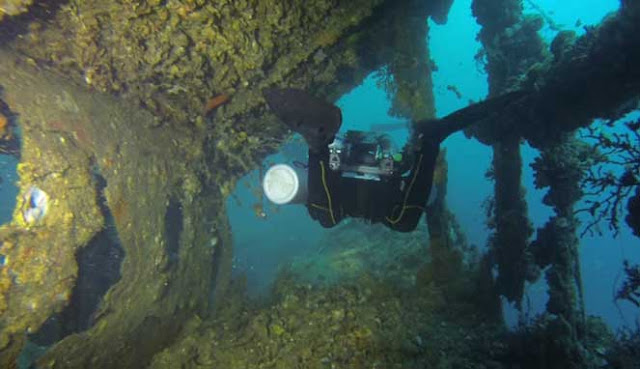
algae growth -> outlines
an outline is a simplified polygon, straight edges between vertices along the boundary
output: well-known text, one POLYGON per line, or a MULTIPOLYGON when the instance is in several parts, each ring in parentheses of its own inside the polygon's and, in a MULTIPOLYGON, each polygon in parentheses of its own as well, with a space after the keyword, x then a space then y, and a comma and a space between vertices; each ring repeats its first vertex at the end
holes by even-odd
POLYGON ((255 167, 262 157, 279 146, 286 133, 265 110, 260 90, 270 85, 291 85, 337 98, 389 59, 388 39, 408 15, 388 21, 386 12, 398 13, 398 3, 378 1, 317 1, 306 3, 172 1, 158 2, 75 1, 53 4, 45 11, 5 23, 4 46, 21 57, 4 52, 2 60, 2 99, 22 127, 20 194, 12 222, 2 227, 4 261, 2 288, 3 301, 2 364, 12 366, 25 341, 24 331, 35 334, 48 318, 73 304, 72 292, 82 266, 73 256, 107 231, 116 234, 124 253, 119 280, 105 293, 85 331, 70 330, 47 352, 37 365, 70 367, 107 366, 129 367, 150 361, 153 353, 173 340, 171 333, 161 337, 154 332, 177 332, 185 319, 208 306, 213 285, 213 300, 222 302, 230 276, 231 240, 223 204, 238 177, 255 167), (47 210, 32 223, 30 191, 35 187, 47 196, 47 210), (210 102, 217 96, 226 96, 224 104, 210 102), (116 339, 126 344, 110 345, 116 339))
MULTIPOLYGON (((427 49, 428 17, 444 22, 451 1, 332 0, 296 1, 87 1, 53 2, 48 9, 26 1, 0 1, 2 48, 0 52, 0 151, 20 157, 17 206, 11 222, 0 227, 2 266, 0 273, 0 367, 14 367, 20 351, 29 351, 42 335, 56 338, 34 366, 58 368, 221 367, 506 367, 527 357, 516 344, 556 335, 558 339, 534 354, 544 363, 590 362, 603 347, 593 337, 599 326, 583 316, 572 207, 580 196, 578 155, 569 134, 599 116, 615 118, 619 107, 638 94, 640 75, 624 66, 639 64, 640 7, 634 1, 623 0, 620 12, 580 39, 564 33, 550 47, 540 40, 541 17, 522 16, 520 1, 474 1, 473 9, 480 24, 492 94, 520 87, 529 92, 498 122, 486 122, 469 133, 495 149, 495 209, 489 221, 496 226, 490 254, 480 257, 468 248, 454 215, 446 207, 446 160, 442 153, 434 184, 439 196, 427 210, 427 227, 403 240, 375 230, 363 238, 360 224, 352 224, 325 240, 321 255, 293 266, 276 283, 272 300, 258 304, 244 298, 240 280, 231 283, 232 237, 224 205, 238 178, 257 167, 266 154, 274 152, 289 135, 267 110, 260 90, 275 86, 297 87, 334 101, 376 70, 392 102, 392 113, 415 120, 434 118, 432 65, 427 49), (88 269, 81 256, 93 243, 123 248, 117 277, 106 287, 84 326, 67 321, 56 335, 46 330, 51 320, 77 308, 74 290, 88 269), (548 319, 511 337, 500 323, 499 294, 516 303, 521 302, 524 280, 537 278, 535 265, 547 269, 553 297, 548 319), (540 186, 550 185, 549 201, 559 212, 533 241, 522 190, 520 144, 523 138, 545 151, 536 165, 540 186), (569 166, 571 178, 554 174, 569 166), (390 256, 385 250, 394 250, 393 263, 381 263, 390 256), (341 270, 324 276, 319 270, 341 270), (550 230, 563 237, 547 238, 550 230)), ((630 345, 619 344, 616 350, 631 357, 630 345)))
POLYGON ((0 20, 6 16, 14 16, 23 13, 27 11, 29 6, 33 3, 33 0, 2 0, 0 3, 0 20))
POLYGON ((505 333, 499 323, 483 313, 482 302, 475 297, 476 264, 472 257, 468 264, 461 263, 462 251, 450 250, 459 257, 445 258, 424 248, 426 229, 400 237, 382 226, 371 229, 366 224, 350 223, 319 241, 324 257, 311 256, 284 270, 274 285, 274 293, 267 304, 248 303, 242 296, 241 280, 234 288, 235 297, 206 322, 196 317, 189 323, 174 345, 154 357, 151 368, 201 367, 348 368, 465 367, 474 368, 485 367, 505 353, 506 346, 501 343, 505 333), (452 269, 459 272, 446 281, 437 271, 452 269), (324 276, 316 274, 319 269, 311 266, 316 263, 320 265, 324 276), (394 262, 384 263, 392 254, 394 262))

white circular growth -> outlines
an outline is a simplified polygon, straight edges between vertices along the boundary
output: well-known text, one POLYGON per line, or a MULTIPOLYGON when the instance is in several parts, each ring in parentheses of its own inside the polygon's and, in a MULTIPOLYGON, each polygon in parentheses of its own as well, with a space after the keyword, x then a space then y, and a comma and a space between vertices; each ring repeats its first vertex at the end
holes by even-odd
POLYGON ((35 223, 41 220, 46 214, 48 210, 48 205, 49 197, 47 193, 35 186, 31 186, 24 196, 23 215, 24 221, 29 224, 35 223))
POLYGON ((280 205, 286 204, 292 201, 298 193, 300 189, 300 181, 296 172, 291 166, 284 164, 277 164, 268 169, 263 180, 263 189, 266 196, 273 203, 280 205))

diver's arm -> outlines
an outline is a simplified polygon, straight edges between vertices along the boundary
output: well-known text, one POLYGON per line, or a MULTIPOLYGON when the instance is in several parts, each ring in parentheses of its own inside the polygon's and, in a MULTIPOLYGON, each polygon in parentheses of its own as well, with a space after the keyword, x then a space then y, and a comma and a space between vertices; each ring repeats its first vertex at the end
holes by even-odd
POLYGON ((456 111, 440 119, 420 121, 415 123, 416 132, 424 135, 435 142, 441 142, 450 135, 473 124, 488 118, 493 115, 497 115, 512 103, 527 95, 525 91, 515 91, 471 105, 456 111))

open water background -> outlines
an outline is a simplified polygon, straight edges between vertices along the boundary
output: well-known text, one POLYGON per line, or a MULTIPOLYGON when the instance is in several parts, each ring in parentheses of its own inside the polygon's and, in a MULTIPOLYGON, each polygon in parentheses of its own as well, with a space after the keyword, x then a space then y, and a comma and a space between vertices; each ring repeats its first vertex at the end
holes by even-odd
MULTIPOLYGON (((279 267, 300 258, 312 257, 322 246, 318 243, 327 231, 311 220, 302 204, 276 208, 264 202, 267 219, 256 217, 253 205, 260 201, 260 179, 257 171, 245 177, 228 203, 235 244, 235 272, 247 274, 249 291, 254 295, 265 294, 279 267)), ((476 101, 485 98, 488 90, 486 74, 474 58, 481 45, 475 39, 480 28, 471 14, 471 0, 455 0, 446 25, 437 25, 431 22, 429 46, 438 70, 433 75, 437 115, 442 116, 465 106, 470 99, 476 101), (445 87, 455 85, 462 95, 460 99, 445 87)), ((614 303, 613 296, 623 278, 622 259, 640 262, 640 241, 624 226, 615 239, 603 224, 604 236, 585 236, 581 242, 581 262, 587 314, 601 316, 614 329, 634 326, 639 318, 637 308, 626 302, 614 303)), ((491 163, 492 154, 490 148, 457 133, 445 141, 449 166, 448 203, 467 235, 469 242, 485 250, 489 232, 486 228, 483 201, 492 194, 493 184, 484 176, 491 163)), ((558 27, 575 30, 580 35, 584 33, 584 26, 598 24, 605 15, 619 8, 619 0, 566 0, 561 2, 553 0, 524 0, 525 12, 549 16, 558 27)), ((343 129, 355 129, 368 130, 377 124, 406 123, 387 114, 390 105, 385 92, 376 86, 376 78, 372 75, 363 84, 337 102, 343 112, 343 129)), ((529 165, 537 155, 537 151, 525 145, 523 149, 524 169, 523 185, 526 189, 530 217, 535 227, 542 227, 553 211, 541 203, 545 190, 536 190, 533 185, 533 173, 529 165)), ((530 316, 543 311, 547 300, 546 285, 543 277, 540 282, 526 287, 525 314, 530 316)), ((298 137, 283 148, 281 152, 266 159, 264 164, 305 160, 306 149, 298 137)), ((517 311, 505 303, 505 316, 509 324, 516 324, 518 317, 517 311)), ((542 31, 542 36, 550 42, 557 32, 547 25, 542 31)), ((408 135, 406 130, 397 130, 392 133, 401 143, 408 135)))
MULTIPOLYGON (((255 171, 246 176, 228 202, 228 210, 234 233, 235 248, 234 269, 237 275, 246 273, 250 294, 257 295, 266 293, 279 268, 299 258, 309 257, 318 252, 320 241, 327 231, 311 220, 302 204, 275 208, 261 198, 259 172, 255 171), (266 219, 257 218, 254 206, 261 202, 267 214, 266 219)), ((437 116, 443 116, 466 105, 469 100, 480 100, 487 95, 487 80, 483 68, 473 59, 481 45, 475 40, 479 28, 471 14, 471 0, 456 0, 445 25, 431 24, 429 45, 432 57, 439 69, 433 74, 437 116), (445 87, 449 85, 457 86, 463 97, 459 98, 445 87)), ((625 302, 614 303, 613 296, 622 279, 622 259, 640 262, 640 240, 632 236, 624 225, 616 239, 609 233, 599 236, 586 236, 582 239, 581 262, 587 312, 604 318, 611 327, 633 326, 638 320, 638 309, 625 302)), ((486 180, 484 175, 491 162, 491 149, 473 140, 469 140, 460 132, 445 141, 449 166, 448 203, 466 233, 470 243, 485 250, 488 235, 482 203, 492 192, 492 183, 486 180)), ((360 86, 339 100, 338 104, 343 110, 344 128, 367 130, 378 124, 407 123, 387 114, 390 105, 385 93, 376 86, 376 78, 372 75, 360 86)), ((608 13, 618 8, 619 0, 535 0, 536 8, 531 6, 533 0, 524 0, 526 12, 537 13, 542 11, 563 29, 572 29, 582 35, 585 25, 597 24, 608 13)), ((523 155, 525 163, 523 185, 526 189, 531 221, 539 228, 553 212, 540 201, 545 192, 534 189, 532 172, 529 165, 537 155, 537 151, 524 145, 523 155)), ((9 221, 15 204, 17 176, 15 172, 16 160, 0 155, 0 224, 9 221)), ((305 160, 306 148, 299 137, 284 146, 280 153, 266 159, 264 164, 305 160)), ((543 311, 546 300, 546 286, 544 280, 527 287, 526 312, 530 315, 543 311)), ((518 312, 505 304, 505 314, 509 323, 515 324, 518 312)), ((408 135, 406 130, 395 130, 393 135, 401 144, 408 135)), ((557 32, 546 26, 542 34, 549 42, 557 32)))

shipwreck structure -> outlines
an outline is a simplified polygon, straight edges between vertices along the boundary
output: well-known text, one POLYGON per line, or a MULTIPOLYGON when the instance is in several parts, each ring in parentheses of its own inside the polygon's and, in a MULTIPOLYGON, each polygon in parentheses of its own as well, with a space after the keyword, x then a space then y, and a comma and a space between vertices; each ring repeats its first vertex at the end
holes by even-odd
MULTIPOLYGON (((384 68, 383 81, 392 101, 392 113, 415 120, 434 116, 427 18, 444 23, 452 0, 201 1, 197 0, 39 2, 0 0, 0 152, 19 157, 19 194, 12 221, 0 227, 0 367, 15 367, 29 340, 49 347, 34 365, 44 368, 115 368, 168 367, 202 360, 224 366, 220 357, 197 354, 197 345, 189 340, 190 331, 206 337, 199 323, 217 309, 224 311, 229 295, 232 245, 224 202, 239 178, 257 166, 265 155, 276 150, 288 134, 267 111, 261 89, 274 86, 298 87, 333 101, 357 85, 370 73, 384 68)), ((517 89, 528 91, 518 102, 468 133, 494 149, 495 196, 494 231, 491 251, 475 274, 482 283, 484 315, 499 323, 498 294, 519 303, 525 281, 538 278, 540 269, 546 267, 551 299, 547 309, 559 338, 550 351, 565 359, 558 367, 585 362, 585 325, 577 253, 578 241, 573 207, 581 195, 579 184, 587 151, 573 138, 573 132, 598 117, 617 118, 640 93, 640 49, 640 4, 631 0, 622 0, 620 11, 579 38, 562 33, 549 48, 537 35, 542 20, 523 16, 520 0, 474 0, 473 11, 483 28, 480 37, 486 51, 491 95, 517 89), (543 152, 536 164, 538 185, 551 187, 547 199, 557 214, 534 236, 521 190, 519 146, 524 138, 543 152), (489 279, 493 267, 499 271, 495 282, 489 279)), ((435 182, 440 198, 427 210, 432 264, 421 274, 455 291, 450 274, 466 269, 459 254, 455 218, 446 208, 446 164, 443 157, 435 182)), ((286 323, 259 315, 251 321, 256 340, 271 337, 289 343, 286 323)), ((333 320, 350 316, 347 309, 368 308, 357 292, 343 293, 347 303, 338 311, 319 298, 315 300, 333 320)), ((354 328, 349 334, 354 349, 366 351, 374 328, 354 328)), ((298 290, 287 297, 299 301, 310 292, 298 290)), ((386 326, 371 313, 371 327, 386 326)), ((452 294, 437 297, 444 305, 456 297, 452 294)), ((359 357, 361 365, 383 357, 359 357)), ((400 311, 382 304, 379 311, 400 311)))

